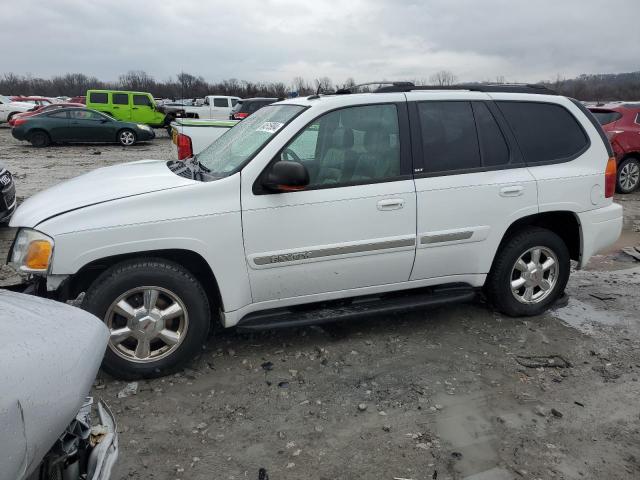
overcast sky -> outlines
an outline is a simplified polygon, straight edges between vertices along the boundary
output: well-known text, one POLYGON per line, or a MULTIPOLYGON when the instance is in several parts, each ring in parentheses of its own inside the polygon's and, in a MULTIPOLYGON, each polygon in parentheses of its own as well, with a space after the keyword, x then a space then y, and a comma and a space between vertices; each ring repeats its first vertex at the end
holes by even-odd
POLYGON ((610 73, 640 70, 640 0, 428 0, 420 1, 398 0, 127 0, 6 0, 2 2, 0 40, 4 48, 0 71, 47 77, 68 72, 81 72, 110 81, 129 70, 143 70, 162 81, 181 71, 203 76, 210 81, 230 78, 289 82, 299 74, 309 80, 326 75, 338 84, 350 76, 359 82, 387 79, 426 80, 435 72, 447 68, 461 80, 493 80, 502 75, 508 81, 534 81, 584 73, 610 73))

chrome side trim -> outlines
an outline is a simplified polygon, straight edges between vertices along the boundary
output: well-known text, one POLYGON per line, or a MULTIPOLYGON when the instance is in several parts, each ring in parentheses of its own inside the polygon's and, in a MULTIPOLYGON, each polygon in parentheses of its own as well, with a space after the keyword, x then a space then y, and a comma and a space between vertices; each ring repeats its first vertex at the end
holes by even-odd
POLYGON ((472 237, 474 232, 472 231, 464 231, 460 232, 456 232, 444 234, 426 235, 422 236, 420 242, 422 245, 429 244, 454 241, 464 240, 468 239, 472 237))
POLYGON ((328 248, 315 250, 304 250, 288 253, 268 255, 254 258, 253 261, 255 265, 269 265, 304 260, 321 258, 349 254, 376 251, 380 250, 415 246, 415 238, 403 239, 361 244, 328 248))

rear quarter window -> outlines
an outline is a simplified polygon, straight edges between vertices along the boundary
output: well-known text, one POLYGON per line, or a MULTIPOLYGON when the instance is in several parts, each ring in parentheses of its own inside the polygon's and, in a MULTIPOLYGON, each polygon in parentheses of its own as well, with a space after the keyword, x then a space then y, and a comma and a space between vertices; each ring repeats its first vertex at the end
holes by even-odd
POLYGON ((108 93, 92 92, 89 95, 89 102, 92 103, 103 104, 107 104, 108 102, 108 93))
POLYGON ((608 110, 602 110, 592 109, 591 112, 601 125, 606 125, 614 122, 620 119, 622 116, 619 112, 608 110))
POLYGON ((505 101, 496 102, 511 127, 527 164, 538 164, 553 163, 571 160, 583 152, 589 145, 589 139, 576 118, 565 108, 560 105, 549 103, 505 101))

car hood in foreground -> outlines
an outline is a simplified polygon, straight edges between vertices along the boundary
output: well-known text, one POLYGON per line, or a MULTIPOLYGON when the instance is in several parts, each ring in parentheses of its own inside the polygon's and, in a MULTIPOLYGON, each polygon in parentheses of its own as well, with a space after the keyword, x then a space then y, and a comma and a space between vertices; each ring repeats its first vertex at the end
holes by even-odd
POLYGON ((140 161, 101 168, 59 184, 35 195, 24 202, 16 211, 9 225, 16 227, 35 227, 40 223, 48 219, 67 212, 88 206, 152 192, 191 185, 198 182, 174 174, 168 167, 166 161, 148 160, 140 161))
POLYGON ((90 389, 99 368, 109 338, 109 331, 101 321, 89 313, 62 303, 6 291, 0 289, 0 329, 3 333, 0 345, 0 357, 2 364, 0 371, 0 453, 0 479, 22 479, 34 469, 77 413, 90 389))

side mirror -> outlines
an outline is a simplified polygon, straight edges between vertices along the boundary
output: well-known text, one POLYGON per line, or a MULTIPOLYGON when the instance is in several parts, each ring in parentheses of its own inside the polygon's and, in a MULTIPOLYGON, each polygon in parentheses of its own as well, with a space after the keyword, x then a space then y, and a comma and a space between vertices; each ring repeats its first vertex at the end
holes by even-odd
POLYGON ((286 192, 303 190, 309 183, 309 174, 305 166, 298 162, 281 160, 275 163, 268 172, 262 184, 268 190, 276 192, 286 192))

